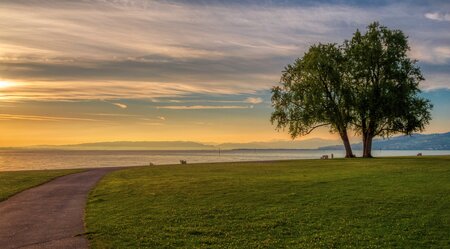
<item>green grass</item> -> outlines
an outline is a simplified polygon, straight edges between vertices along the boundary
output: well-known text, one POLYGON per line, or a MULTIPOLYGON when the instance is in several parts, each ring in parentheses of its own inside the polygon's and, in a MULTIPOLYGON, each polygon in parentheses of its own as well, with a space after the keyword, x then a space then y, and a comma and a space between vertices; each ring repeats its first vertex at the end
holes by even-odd
POLYGON ((4 172, 0 172, 0 202, 15 194, 24 190, 46 182, 60 176, 81 171, 83 170, 74 170, 47 170, 25 171, 18 171, 4 172))
POLYGON ((394 248, 450 248, 450 157, 353 159, 283 161, 279 162, 205 164, 182 166, 161 166, 127 169, 114 172, 103 179, 90 196, 87 209, 86 219, 88 234, 92 248, 394 248))

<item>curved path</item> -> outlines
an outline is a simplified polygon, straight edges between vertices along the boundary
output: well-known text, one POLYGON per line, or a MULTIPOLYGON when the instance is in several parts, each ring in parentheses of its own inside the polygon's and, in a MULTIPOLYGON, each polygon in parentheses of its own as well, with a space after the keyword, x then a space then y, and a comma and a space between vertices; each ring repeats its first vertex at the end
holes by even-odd
POLYGON ((15 248, 62 248, 69 249, 74 248, 79 249, 88 248, 87 239, 83 236, 84 230, 84 210, 89 192, 104 175, 119 168, 99 168, 60 177, 42 185, 30 189, 20 193, 0 203, 0 248, 4 249, 15 248))

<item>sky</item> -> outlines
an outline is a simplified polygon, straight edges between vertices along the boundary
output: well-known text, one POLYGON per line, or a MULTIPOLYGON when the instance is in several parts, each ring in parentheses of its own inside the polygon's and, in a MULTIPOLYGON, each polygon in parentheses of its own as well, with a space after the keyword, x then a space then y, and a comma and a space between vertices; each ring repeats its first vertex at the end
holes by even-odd
MULTIPOLYGON (((291 63, 315 43, 341 43, 352 36, 356 29, 364 30, 369 23, 376 21, 392 29, 401 29, 408 35, 411 48, 409 56, 417 60, 426 80, 421 83, 422 94, 434 104, 432 120, 425 133, 448 132, 450 125, 450 1, 359 1, 355 0, 305 1, 284 0, 280 1, 202 1, 98 0, 71 1, 67 0, 1 0, 0 6, 0 146, 19 146, 41 144, 67 144, 102 141, 169 141, 186 140, 211 143, 263 141, 291 139, 286 132, 277 132, 269 121, 271 111, 270 88, 278 84, 283 67, 291 63)), ((299 139, 317 138, 337 139, 324 128, 299 139)))

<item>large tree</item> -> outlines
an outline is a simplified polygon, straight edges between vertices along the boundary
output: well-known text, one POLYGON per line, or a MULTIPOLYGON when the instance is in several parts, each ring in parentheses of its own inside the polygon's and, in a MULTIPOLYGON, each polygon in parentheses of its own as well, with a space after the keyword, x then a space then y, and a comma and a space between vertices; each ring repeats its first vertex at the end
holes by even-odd
POLYGON ((361 134, 363 139, 363 157, 371 157, 372 140, 376 136, 387 137, 396 133, 410 134, 424 129, 431 119, 430 110, 432 106, 429 101, 419 96, 420 91, 419 84, 424 78, 416 62, 408 57, 407 53, 409 49, 407 38, 402 31, 389 29, 376 22, 369 25, 364 35, 359 31, 355 32, 352 39, 344 44, 345 55, 352 95, 352 123, 357 133, 361 134))
POLYGON ((345 75, 346 60, 340 48, 333 44, 320 44, 313 46, 305 53, 303 57, 298 59, 291 65, 286 66, 282 74, 280 85, 272 88, 272 104, 274 108, 271 118, 272 123, 277 123, 277 129, 284 129, 287 127, 292 138, 308 134, 318 127, 328 126, 332 132, 337 132, 340 136, 344 144, 346 151, 346 157, 354 157, 350 144, 347 131, 352 120, 351 116, 350 99, 352 95, 349 91, 350 87, 346 86, 345 75))

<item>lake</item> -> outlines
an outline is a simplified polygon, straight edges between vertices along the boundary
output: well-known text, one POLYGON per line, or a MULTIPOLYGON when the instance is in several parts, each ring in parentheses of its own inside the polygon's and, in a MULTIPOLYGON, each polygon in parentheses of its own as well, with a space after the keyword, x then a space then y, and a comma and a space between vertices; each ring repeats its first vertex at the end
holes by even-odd
MULTIPOLYGON (((294 159, 319 159, 321 155, 333 153, 335 158, 341 158, 346 154, 341 150, 232 150, 220 151, 216 150, 200 151, 105 151, 92 150, 88 151, 64 150, 53 150, 49 151, 41 150, 0 150, 0 171, 28 170, 47 169, 82 168, 122 166, 128 166, 147 165, 151 162, 156 165, 169 164, 179 164, 179 160, 185 160, 189 163, 216 162, 251 161, 285 160, 294 159)), ((425 155, 450 155, 450 151, 440 151, 436 150, 426 151, 386 150, 381 151, 377 150, 372 152, 374 156, 409 156, 416 155, 419 151, 425 155)), ((362 151, 355 151, 356 155, 360 156, 362 151)))

